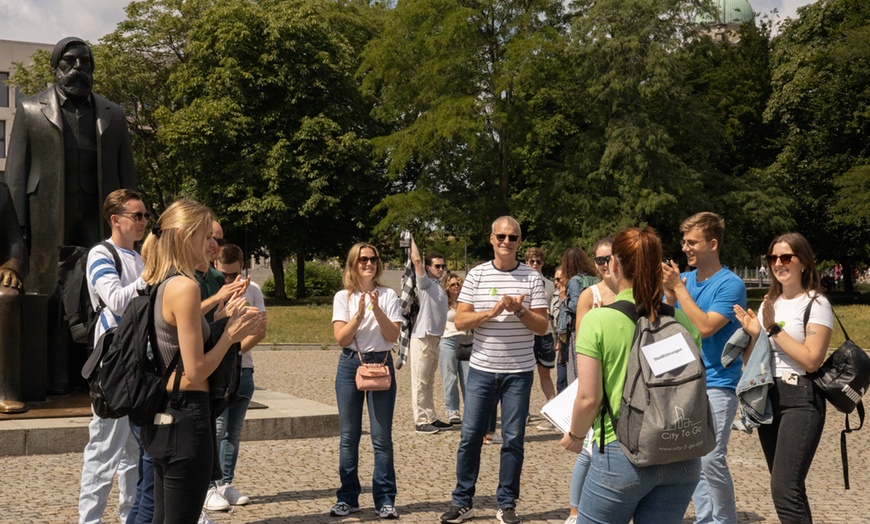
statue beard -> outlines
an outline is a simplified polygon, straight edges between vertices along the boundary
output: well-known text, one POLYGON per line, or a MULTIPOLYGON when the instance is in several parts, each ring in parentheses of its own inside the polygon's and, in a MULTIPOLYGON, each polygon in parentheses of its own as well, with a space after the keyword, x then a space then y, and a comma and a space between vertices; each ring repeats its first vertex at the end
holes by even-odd
POLYGON ((64 74, 57 70, 56 77, 57 83, 63 93, 69 97, 78 100, 82 100, 89 96, 92 90, 93 81, 91 75, 85 72, 78 70, 72 70, 64 74))

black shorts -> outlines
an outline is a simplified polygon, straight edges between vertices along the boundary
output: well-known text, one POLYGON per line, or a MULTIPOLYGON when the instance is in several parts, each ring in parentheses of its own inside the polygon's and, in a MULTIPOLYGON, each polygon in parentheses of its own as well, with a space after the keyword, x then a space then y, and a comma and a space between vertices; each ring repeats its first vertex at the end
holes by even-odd
POLYGON ((534 354, 538 364, 546 368, 551 369, 555 367, 556 359, 556 354, 553 336, 551 333, 543 336, 534 335, 534 354))

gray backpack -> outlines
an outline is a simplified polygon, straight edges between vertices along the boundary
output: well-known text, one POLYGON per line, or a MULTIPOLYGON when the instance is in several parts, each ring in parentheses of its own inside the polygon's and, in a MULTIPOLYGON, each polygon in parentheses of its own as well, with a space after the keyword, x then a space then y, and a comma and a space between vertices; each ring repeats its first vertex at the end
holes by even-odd
POLYGON ((636 329, 629 357, 619 419, 614 417, 605 391, 601 416, 601 453, 604 445, 604 414, 610 415, 621 449, 635 466, 642 467, 676 462, 702 457, 715 448, 716 438, 712 412, 708 404, 705 368, 698 348, 691 334, 674 317, 675 312, 673 307, 663 303, 654 323, 644 316, 638 318, 634 303, 619 301, 608 306, 623 313, 636 322, 636 329), (640 348, 668 338, 676 334, 682 334, 695 358, 692 362, 655 376, 640 348))

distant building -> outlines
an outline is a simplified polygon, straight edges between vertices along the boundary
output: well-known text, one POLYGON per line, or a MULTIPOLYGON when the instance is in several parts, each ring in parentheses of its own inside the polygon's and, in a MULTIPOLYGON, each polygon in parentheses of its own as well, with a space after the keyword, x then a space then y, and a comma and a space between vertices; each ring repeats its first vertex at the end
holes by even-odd
POLYGON ((748 0, 713 0, 716 8, 716 15, 714 19, 707 15, 698 17, 698 22, 708 26, 708 33, 714 40, 732 43, 737 43, 740 39, 739 30, 741 25, 745 23, 753 23, 755 19, 755 13, 748 0))
POLYGON ((23 96, 17 89, 9 87, 6 82, 12 72, 14 61, 26 64, 30 63, 31 56, 38 50, 45 50, 50 52, 55 45, 5 40, 0 39, 0 180, 5 180, 5 171, 7 151, 17 101, 23 96))

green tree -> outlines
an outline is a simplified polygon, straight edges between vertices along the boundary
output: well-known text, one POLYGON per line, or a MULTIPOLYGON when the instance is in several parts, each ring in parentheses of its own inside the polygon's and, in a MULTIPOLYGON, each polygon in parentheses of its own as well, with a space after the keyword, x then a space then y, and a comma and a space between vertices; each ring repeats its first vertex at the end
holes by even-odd
POLYGON ((484 2, 461 0, 404 0, 387 13, 383 34, 366 47, 362 69, 364 88, 379 99, 374 115, 382 122, 393 125, 392 131, 376 141, 387 162, 392 183, 389 196, 380 205, 386 214, 375 232, 387 236, 407 227, 416 230, 438 230, 484 240, 482 233, 494 217, 511 210, 514 179, 521 174, 521 157, 530 117, 527 98, 531 94, 522 91, 516 78, 538 61, 547 59, 547 47, 565 30, 560 0, 503 0, 484 2))
POLYGON ((768 171, 783 193, 794 199, 793 214, 800 229, 810 240, 819 259, 832 259, 843 263, 847 290, 852 290, 851 267, 856 263, 867 259, 870 232, 860 219, 866 211, 857 204, 866 199, 868 166, 870 162, 870 104, 870 24, 870 3, 860 0, 822 0, 799 9, 798 18, 786 21, 779 36, 774 40, 773 65, 773 92, 766 113, 767 119, 782 126, 781 151, 768 171))
MULTIPOLYGON (((179 106, 166 116, 157 133, 171 160, 189 174, 190 193, 213 208, 234 229, 246 231, 249 244, 267 246, 279 297, 284 291, 283 261, 292 253, 301 261, 312 255, 327 254, 357 238, 367 237, 378 192, 384 191, 368 138, 372 131, 369 101, 361 96, 354 74, 358 66, 358 49, 377 29, 376 19, 366 4, 347 2, 264 0, 254 2, 215 0, 192 25, 185 50, 185 58, 168 79, 179 106)), ((297 296, 304 296, 304 275, 297 275, 297 296)), ((301 274, 305 264, 297 264, 301 274)))
POLYGON ((776 146, 777 126, 764 122, 763 114, 771 95, 770 38, 767 22, 757 27, 753 22, 741 25, 739 42, 733 43, 718 41, 706 36, 698 37, 687 45, 684 52, 686 80, 703 105, 705 111, 710 113, 716 121, 705 131, 723 146, 713 160, 715 169, 705 180, 705 192, 710 195, 711 207, 726 219, 726 240, 721 260, 733 267, 750 264, 754 267, 759 264, 758 256, 765 251, 771 238, 783 231, 795 227, 791 212, 791 199, 780 192, 773 180, 765 175, 764 170, 773 162, 778 151, 776 146))

